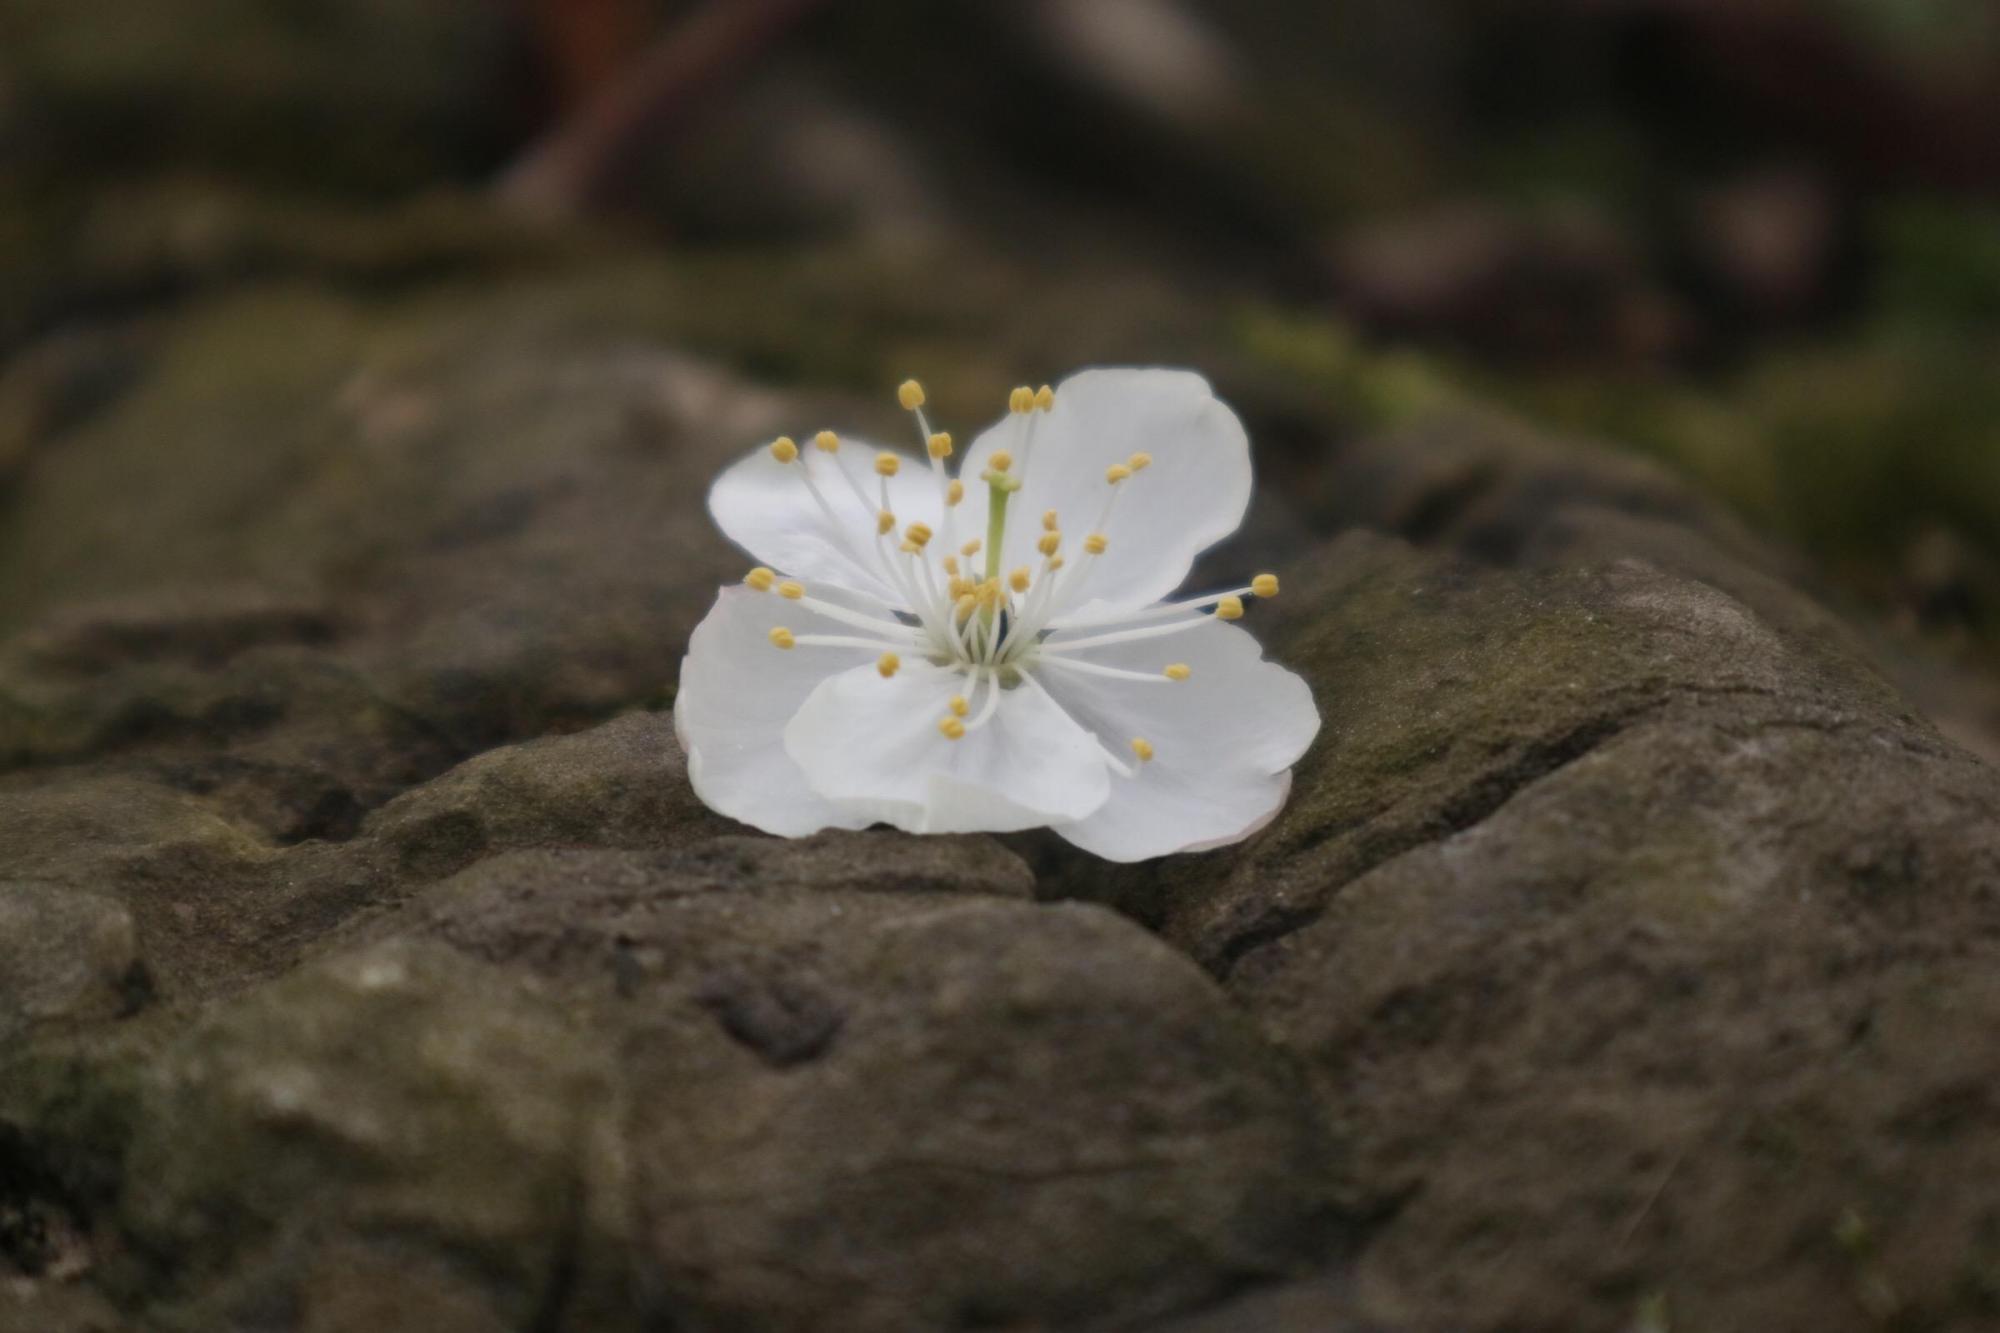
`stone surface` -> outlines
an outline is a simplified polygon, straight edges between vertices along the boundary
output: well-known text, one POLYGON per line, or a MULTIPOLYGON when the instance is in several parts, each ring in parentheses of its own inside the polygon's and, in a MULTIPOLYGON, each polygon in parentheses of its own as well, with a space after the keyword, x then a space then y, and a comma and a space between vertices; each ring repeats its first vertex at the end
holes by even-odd
POLYGON ((151 989, 140 962, 131 915, 115 901, 60 885, 16 881, 0 883, 0 1041, 8 1041, 40 1026, 116 1019, 140 1007, 151 989))
MULTIPOLYGON (((718 461, 779 430, 882 423, 885 404, 770 387, 684 350, 696 343, 793 378, 877 359, 769 322, 785 273, 721 310, 676 266, 572 257, 551 270, 380 291, 317 280, 254 283, 74 341, 5 394, 0 572, 0 903, 37 942, 0 945, 0 1316, 185 1329, 1063 1328, 1290 1329, 1975 1326, 2000 1307, 1991 1031, 2000 930, 2000 780, 1916 715, 1846 625, 1799 593, 1789 563, 1658 472, 1460 410, 1383 433, 1360 430, 1349 399, 1428 405, 1428 390, 1357 355, 1333 405, 1316 369, 1256 349, 1218 352, 1217 379, 1250 418, 1267 484, 1252 533, 1205 566, 1219 580, 1269 562, 1287 590, 1252 623, 1314 686, 1326 723, 1280 819, 1240 849, 1114 869, 1039 837, 919 840, 876 832, 775 843, 715 818, 691 797, 666 714, 686 633, 744 561, 711 532, 701 495, 718 461)), ((1032 322, 1067 350, 1092 343, 1052 303, 1032 322)))

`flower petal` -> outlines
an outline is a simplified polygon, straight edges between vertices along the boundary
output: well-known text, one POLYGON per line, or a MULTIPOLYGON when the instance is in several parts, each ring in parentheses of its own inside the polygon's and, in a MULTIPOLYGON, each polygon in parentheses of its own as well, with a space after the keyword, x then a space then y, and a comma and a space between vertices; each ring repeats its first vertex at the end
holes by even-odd
POLYGON ((1116 752, 1126 753, 1133 737, 1147 739, 1154 755, 1129 778, 1114 777, 1110 797, 1090 816, 1055 829, 1066 839, 1109 860, 1129 861, 1239 841, 1263 827, 1282 805, 1289 787, 1289 769, 1305 751, 1319 728, 1319 715, 1304 679, 1262 657, 1255 639, 1241 628, 1212 619, 1200 626, 1170 637, 1090 649, 1087 661, 1151 674, 1176 661, 1192 669, 1186 681, 1153 684, 1082 674, 1045 660, 1033 672, 1068 713, 1116 752))
POLYGON ((738 586, 723 589, 713 609, 694 630, 683 662, 674 709, 676 732, 686 753, 689 777, 697 795, 716 811, 773 834, 800 836, 828 827, 861 828, 874 821, 866 812, 844 809, 814 793, 783 747, 783 730, 808 696, 825 678, 870 658, 868 649, 804 646, 782 651, 768 641, 769 630, 780 625, 802 632, 853 634, 853 628, 822 617, 780 597, 738 586))
POLYGON ((1032 682, 1005 692, 990 722, 953 741, 937 729, 955 694, 966 693, 975 709, 984 703, 981 691, 969 691, 961 673, 918 662, 886 680, 872 668, 852 670, 826 680, 813 692, 785 730, 785 747, 818 795, 914 833, 1009 831, 1078 819, 1100 806, 1110 791, 1109 770, 1095 741, 1032 682))
POLYGON ((812 583, 841 586, 894 606, 906 606, 910 599, 884 575, 877 544, 880 480, 871 463, 879 452, 895 453, 900 463, 896 475, 888 479, 892 512, 902 526, 918 519, 937 527, 942 500, 927 460, 847 439, 836 454, 821 453, 808 441, 796 462, 781 463, 764 448, 728 467, 711 486, 708 510, 727 537, 764 564, 812 583), (844 467, 860 487, 865 507, 836 470, 844 467), (815 500, 805 477, 810 476, 826 506, 815 500))
POLYGON ((1091 559, 1096 565, 1078 593, 1096 612, 1135 609, 1157 602, 1181 585, 1198 554, 1239 527, 1250 497, 1252 476, 1247 436, 1233 411, 1214 396, 1206 380, 1190 371, 1162 369, 1099 369, 1080 372, 1057 386, 1051 411, 1023 416, 1011 414, 982 434, 969 451, 963 474, 970 489, 998 447, 1013 452, 1024 485, 1012 500, 1005 567, 1035 563, 1040 515, 1057 510, 1070 562, 1091 559), (1085 557, 1080 550, 1111 494, 1105 472, 1136 453, 1149 454, 1150 465, 1118 484, 1124 490, 1107 525, 1108 547, 1102 555, 1085 557), (1032 446, 1022 442, 1029 421, 1035 423, 1032 446))

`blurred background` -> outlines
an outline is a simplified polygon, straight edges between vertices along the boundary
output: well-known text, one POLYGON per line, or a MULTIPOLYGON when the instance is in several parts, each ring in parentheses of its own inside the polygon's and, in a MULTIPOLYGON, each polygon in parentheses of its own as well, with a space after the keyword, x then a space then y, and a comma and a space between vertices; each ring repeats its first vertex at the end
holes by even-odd
POLYGON ((665 334, 771 381, 886 391, 907 373, 981 418, 1006 384, 1093 360, 1186 362, 1259 399, 1259 427, 1282 438, 1293 408, 1304 449, 1327 409, 1372 426, 1469 398, 1662 462, 1804 557, 1817 589, 1976 680, 2000 679, 2000 7, 1985 0, 513 0, 0 0, 0 480, 124 373, 115 342, 69 340, 69 331, 199 291, 289 275, 380 290, 636 247, 669 267, 676 297, 665 334))

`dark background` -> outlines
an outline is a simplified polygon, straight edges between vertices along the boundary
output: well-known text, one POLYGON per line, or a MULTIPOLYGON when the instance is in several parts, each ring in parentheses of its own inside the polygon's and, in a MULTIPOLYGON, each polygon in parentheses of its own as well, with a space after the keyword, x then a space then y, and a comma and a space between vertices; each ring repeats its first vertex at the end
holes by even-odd
MULTIPOLYGON (((7 0, 0 8, 0 352, 197 288, 300 269, 385 288, 580 243, 557 219, 604 223, 604 244, 654 246, 693 283, 681 338, 778 379, 872 389, 915 372, 981 403, 1016 374, 1050 378, 1085 358, 1283 366, 1337 386, 1358 416, 1396 416, 1463 393, 1667 462, 1809 557, 1828 585, 1983 672, 1995 662, 2000 617, 2000 10, 1979 0, 1369 0, 1333 5, 1292 0, 982 0, 961 4, 788 0, 7 0), (495 225, 486 198, 521 225, 495 225)), ((0 389, 0 480, 53 412, 86 410, 90 380, 51 401, 17 366, 0 389)))

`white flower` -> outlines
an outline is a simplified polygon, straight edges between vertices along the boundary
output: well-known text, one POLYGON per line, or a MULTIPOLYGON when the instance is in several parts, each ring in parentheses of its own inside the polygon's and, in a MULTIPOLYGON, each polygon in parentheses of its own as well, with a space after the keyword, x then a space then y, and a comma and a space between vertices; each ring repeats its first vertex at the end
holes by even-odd
POLYGON ((1200 552, 1239 526, 1252 490, 1248 443, 1238 418, 1192 372, 1144 369, 1082 371, 1054 390, 1015 389, 1007 416, 978 437, 954 478, 950 436, 931 432, 917 383, 901 386, 928 457, 879 450, 824 432, 803 447, 786 438, 728 468, 712 487, 708 507, 725 534, 766 564, 723 592, 690 640, 674 711, 694 790, 714 810, 787 837, 883 822, 914 832, 1006 831, 1046 825, 1094 854, 1124 862, 1238 841, 1264 826, 1284 803, 1291 772, 1320 723, 1309 689, 1236 625, 1246 598, 1276 594, 1274 575, 1229 592, 1167 603, 1200 552))

